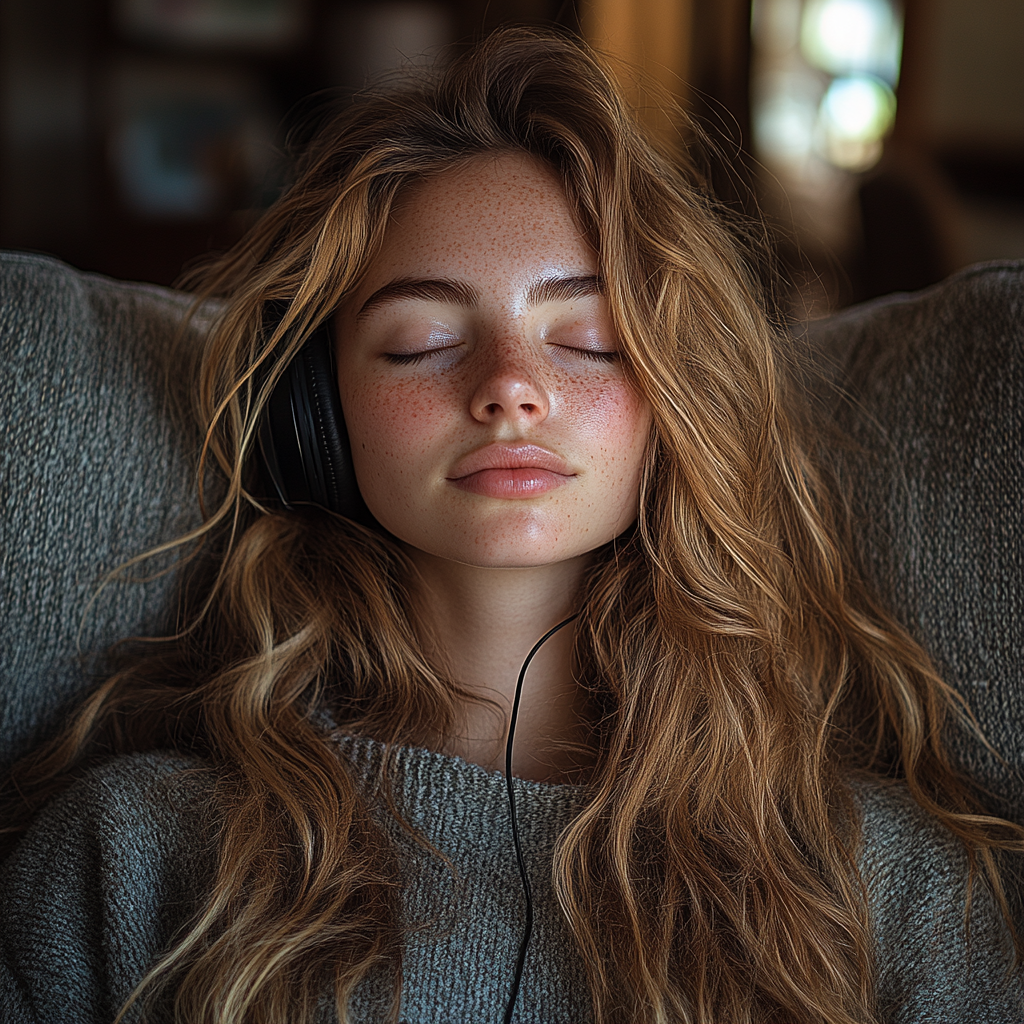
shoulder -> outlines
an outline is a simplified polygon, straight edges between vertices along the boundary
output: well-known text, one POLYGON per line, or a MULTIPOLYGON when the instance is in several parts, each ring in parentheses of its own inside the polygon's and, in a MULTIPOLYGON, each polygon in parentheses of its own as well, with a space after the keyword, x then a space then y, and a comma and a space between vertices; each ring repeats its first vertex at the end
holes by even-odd
POLYGON ((79 898, 86 889, 108 902, 142 897, 145 890, 160 890, 161 883, 184 877, 213 856, 220 818, 216 806, 217 776, 207 762, 172 752, 150 752, 117 757, 88 771, 41 810, 3 867, 5 905, 20 899, 31 901, 48 892, 50 900, 79 898))
POLYGON ((966 852, 960 840, 918 805, 904 785, 857 780, 851 785, 861 818, 861 840, 860 869, 872 892, 897 898, 910 880, 921 881, 923 874, 966 885, 968 872, 966 852))
POLYGON ((121 843, 131 839, 171 842, 184 831, 189 833, 207 822, 215 801, 216 774, 208 763, 200 759, 172 752, 159 751, 120 756, 90 770, 42 809, 25 837, 29 844, 39 845, 41 840, 74 834, 78 842, 91 846, 109 841, 121 843))
POLYGON ((217 775, 212 765, 204 759, 174 751, 153 751, 115 757, 89 771, 66 792, 66 802, 73 803, 84 798, 106 809, 110 815, 131 817, 141 812, 178 816, 207 807, 214 796, 217 784, 217 775))
POLYGON ((1013 942, 982 872, 972 872, 966 849, 961 840, 919 806, 904 785, 857 781, 851 784, 861 817, 860 872, 866 888, 875 948, 879 1002, 883 1020, 897 1022, 942 1021, 984 1024, 1024 1019, 1024 991, 1020 974, 1012 974, 1013 942))
POLYGON ((216 772, 209 762, 199 757, 169 750, 158 750, 117 756, 89 770, 65 792, 73 798, 88 794, 91 799, 114 806, 141 798, 155 803, 183 798, 189 803, 209 799, 216 784, 216 772))
POLYGON ((119 757, 89 771, 42 809, 0 872, 0 1004, 10 1020, 111 1020, 142 974, 199 906, 212 881, 219 828, 216 773, 203 761, 178 754, 157 752, 119 757))

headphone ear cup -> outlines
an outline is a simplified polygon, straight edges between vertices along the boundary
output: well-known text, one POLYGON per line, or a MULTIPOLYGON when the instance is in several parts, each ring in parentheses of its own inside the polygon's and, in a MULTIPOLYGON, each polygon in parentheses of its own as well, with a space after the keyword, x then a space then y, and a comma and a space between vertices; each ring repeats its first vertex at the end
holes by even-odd
POLYGON ((300 503, 312 503, 367 525, 373 525, 374 521, 358 490, 341 404, 329 321, 324 321, 305 342, 282 374, 263 411, 258 433, 261 470, 283 504, 288 508, 300 503))

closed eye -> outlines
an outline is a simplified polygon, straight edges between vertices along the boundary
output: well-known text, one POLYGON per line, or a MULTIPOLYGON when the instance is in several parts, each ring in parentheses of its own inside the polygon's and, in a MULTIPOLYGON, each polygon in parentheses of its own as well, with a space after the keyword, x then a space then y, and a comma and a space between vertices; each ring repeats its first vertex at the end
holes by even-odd
POLYGON ((617 361, 619 357, 619 352, 614 350, 595 350, 563 345, 556 346, 582 358, 600 362, 610 362, 617 361))
POLYGON ((443 353, 449 353, 460 346, 456 345, 441 346, 415 352, 403 353, 382 353, 382 358, 388 362, 397 365, 414 365, 432 356, 443 353))
POLYGON ((400 365, 409 365, 418 363, 427 357, 431 352, 437 350, 428 350, 426 351, 411 353, 384 353, 383 358, 390 363, 400 365))

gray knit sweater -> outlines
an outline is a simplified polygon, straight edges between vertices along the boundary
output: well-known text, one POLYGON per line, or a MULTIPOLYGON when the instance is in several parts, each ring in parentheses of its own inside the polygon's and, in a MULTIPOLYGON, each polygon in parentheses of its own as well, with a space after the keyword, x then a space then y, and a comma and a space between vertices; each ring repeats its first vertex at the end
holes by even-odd
MULTIPOLYGON (((46 808, 3 869, 0 913, 0 1019, 6 1024, 109 1024, 145 969, 194 910, 211 876, 216 820, 213 773, 203 763, 174 754, 157 753, 120 758, 90 773, 46 808)), ((396 801, 412 825, 452 860, 459 881, 437 860, 406 841, 401 853, 405 866, 404 911, 407 923, 426 926, 412 931, 405 952, 401 1020, 410 1024, 501 1021, 522 928, 522 896, 514 859, 502 776, 458 759, 418 749, 399 750, 392 778, 396 801)), ((975 888, 969 949, 964 936, 965 859, 955 842, 918 810, 900 788, 857 788, 865 825, 862 869, 868 882, 879 970, 879 1017, 893 1023, 1020 1024, 1024 1019, 1024 991, 1019 977, 1005 981, 1012 953, 1004 930, 984 889, 975 888)), ((531 872, 537 917, 515 1020, 540 1024, 582 1024, 592 1018, 582 971, 551 889, 550 866, 555 838, 584 803, 585 789, 516 780, 517 808, 531 872)), ((383 750, 372 740, 345 738, 340 747, 361 778, 369 778, 383 750)), ((369 983, 354 998, 351 1015, 360 1023, 382 1019, 380 996, 369 983)))

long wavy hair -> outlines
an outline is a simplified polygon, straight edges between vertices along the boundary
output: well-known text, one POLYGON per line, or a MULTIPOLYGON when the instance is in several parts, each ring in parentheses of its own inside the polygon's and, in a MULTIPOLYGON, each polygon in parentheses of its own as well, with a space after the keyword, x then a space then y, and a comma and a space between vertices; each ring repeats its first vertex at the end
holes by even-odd
POLYGON ((576 39, 543 31, 499 31, 424 80, 361 96, 325 125, 299 160, 294 183, 235 249, 210 261, 191 282, 200 298, 220 297, 223 311, 197 353, 191 404, 206 441, 200 479, 218 476, 221 489, 202 526, 186 539, 202 545, 182 594, 180 632, 146 645, 96 691, 63 734, 16 770, 16 832, 43 800, 99 756, 168 746, 200 753, 217 768, 223 812, 216 878, 200 912, 142 983, 132 999, 162 997, 186 1024, 308 1024, 324 990, 332 990, 342 1022, 354 988, 376 971, 392 977, 396 1020, 403 944, 396 857, 316 709, 327 707, 339 728, 396 745, 422 744, 447 733, 464 692, 423 656, 406 589, 412 568, 393 538, 315 509, 282 510, 259 498, 252 461, 258 417, 276 376, 271 357, 328 317, 354 288, 381 244, 393 203, 409 185, 483 153, 524 152, 556 171, 581 230, 595 248, 628 379, 654 412, 636 526, 594 555, 579 597, 575 657, 595 703, 597 750, 587 806, 560 837, 552 868, 558 897, 585 967, 598 1024, 692 1022, 875 1022, 872 951, 864 888, 857 871, 858 819, 847 781, 853 773, 904 780, 916 802, 963 840, 979 883, 990 886, 1006 912, 995 855, 1020 841, 1017 827, 985 815, 947 756, 941 736, 962 707, 923 651, 873 598, 854 571, 845 519, 814 456, 816 438, 797 412, 777 329, 765 315, 759 289, 715 203, 678 156, 661 155, 644 136, 603 60, 576 39), (270 303, 288 311, 271 331, 265 313, 270 303))

